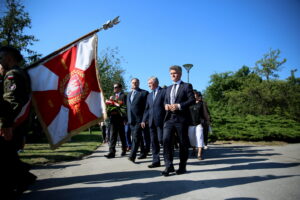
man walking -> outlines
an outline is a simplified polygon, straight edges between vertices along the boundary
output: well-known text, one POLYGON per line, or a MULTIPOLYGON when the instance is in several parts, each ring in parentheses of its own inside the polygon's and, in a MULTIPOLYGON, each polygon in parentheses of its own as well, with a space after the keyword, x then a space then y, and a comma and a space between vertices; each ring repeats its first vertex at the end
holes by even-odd
POLYGON ((145 146, 140 144, 142 141, 142 129, 141 124, 143 117, 144 111, 145 109, 148 92, 139 88, 139 79, 135 78, 134 77, 131 81, 131 87, 132 91, 128 94, 127 99, 127 108, 128 124, 130 125, 130 129, 132 134, 132 146, 130 154, 128 159, 133 162, 135 162, 136 155, 138 150, 139 146, 141 145, 141 155, 140 156, 141 158, 145 157, 148 152, 145 148, 145 146))
POLYGON ((17 49, 7 46, 0 47, 0 159, 1 163, 0 168, 0 195, 9 199, 14 199, 27 189, 28 185, 32 184, 35 180, 36 176, 29 172, 29 165, 22 162, 19 158, 17 152, 25 134, 24 131, 25 120, 18 120, 23 108, 26 108, 29 102, 31 93, 29 75, 18 66, 23 59, 23 57, 17 49))
POLYGON ((165 114, 164 101, 166 90, 161 88, 159 85, 159 80, 155 77, 150 77, 148 80, 148 85, 152 92, 148 95, 147 100, 146 108, 144 113, 142 127, 144 128, 147 124, 149 125, 151 141, 152 153, 153 158, 152 163, 147 167, 152 168, 159 167, 161 166, 159 154, 160 152, 160 145, 162 145, 163 141, 163 121, 165 114))
POLYGON ((192 85, 188 83, 184 83, 181 79, 182 73, 182 67, 175 65, 169 68, 170 75, 173 82, 173 84, 167 88, 165 99, 165 110, 167 111, 164 122, 163 136, 163 140, 164 158, 166 168, 162 173, 162 175, 167 176, 172 172, 174 172, 173 159, 173 139, 175 136, 175 132, 177 133, 179 140, 179 155, 180 159, 179 168, 176 172, 176 174, 181 174, 186 173, 186 165, 188 157, 189 140, 188 135, 188 124, 190 116, 189 113, 189 106, 195 103, 195 99, 192 85))
MULTIPOLYGON (((104 157, 110 158, 114 158, 115 156, 116 150, 115 148, 117 141, 119 135, 119 139, 120 138, 122 146, 122 151, 121 156, 124 156, 126 153, 126 149, 127 149, 126 145, 125 132, 125 126, 124 128, 125 121, 125 117, 127 116, 122 116, 122 113, 121 113, 116 110, 111 113, 110 118, 110 131, 111 133, 109 141, 109 153, 104 157)), ((126 96, 122 91, 122 86, 120 83, 116 83, 115 85, 114 83, 114 95, 113 100, 117 102, 121 105, 126 104, 126 96)))

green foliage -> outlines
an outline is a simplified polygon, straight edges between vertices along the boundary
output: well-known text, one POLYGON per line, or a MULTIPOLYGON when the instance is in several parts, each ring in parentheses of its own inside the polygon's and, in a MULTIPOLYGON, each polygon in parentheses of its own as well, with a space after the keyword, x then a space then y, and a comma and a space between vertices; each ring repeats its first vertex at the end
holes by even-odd
POLYGON ((277 77, 276 72, 279 68, 286 60, 278 61, 280 50, 276 51, 271 51, 256 63, 262 66, 262 68, 255 67, 253 71, 249 67, 244 66, 236 72, 226 72, 212 75, 209 86, 204 93, 204 98, 207 102, 212 116, 214 132, 215 133, 212 137, 223 140, 244 140, 255 141, 266 140, 264 141, 275 140, 293 142, 300 142, 300 78, 295 77, 296 70, 291 70, 291 76, 286 80, 271 79, 271 77, 277 77), (261 76, 265 76, 267 80, 263 80, 261 76))
MULTIPOLYGON (((300 84, 294 81, 291 81, 291 78, 287 80, 262 80, 255 72, 251 72, 249 68, 244 66, 235 73, 231 72, 211 75, 211 84, 207 89, 204 96, 213 113, 225 113, 233 115, 245 115, 249 114, 254 115, 280 115, 295 120, 300 121, 300 84)), ((294 76, 294 80, 298 80, 294 76)))
POLYGON ((27 35, 23 34, 24 28, 31 28, 31 20, 28 13, 24 11, 24 7, 19 0, 6 0, 4 15, 0 19, 0 45, 7 45, 12 46, 24 52, 28 56, 26 59, 27 62, 33 62, 37 60, 41 56, 34 51, 29 49, 28 46, 33 45, 33 42, 38 41, 33 35, 27 35))
POLYGON ((300 142, 300 123, 293 120, 289 119, 276 115, 269 115, 255 116, 251 115, 241 116, 217 115, 213 115, 213 134, 209 137, 214 137, 220 140, 232 140, 255 141, 277 141, 296 142, 300 142))
POLYGON ((98 64, 99 68, 101 84, 102 90, 104 91, 104 95, 106 99, 110 99, 108 98, 113 95, 113 85, 116 83, 121 83, 123 87, 123 89, 126 89, 125 81, 123 76, 124 70, 120 67, 121 63, 122 57, 119 57, 119 52, 118 48, 114 48, 114 49, 107 48, 104 52, 102 57, 98 60, 98 64))
POLYGON ((280 56, 280 50, 274 50, 270 49, 270 51, 266 54, 264 55, 262 59, 256 62, 256 66, 255 69, 258 74, 266 77, 267 80, 270 80, 271 77, 277 78, 279 77, 277 73, 276 72, 280 70, 280 66, 286 62, 286 58, 281 61, 278 60, 280 56))

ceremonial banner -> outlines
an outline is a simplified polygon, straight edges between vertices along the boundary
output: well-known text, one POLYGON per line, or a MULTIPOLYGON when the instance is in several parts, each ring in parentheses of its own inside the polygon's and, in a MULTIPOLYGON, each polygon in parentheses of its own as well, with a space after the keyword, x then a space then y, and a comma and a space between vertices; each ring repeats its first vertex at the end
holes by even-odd
POLYGON ((86 37, 54 55, 40 63, 35 67, 28 69, 28 73, 31 79, 33 103, 39 119, 45 131, 52 149, 56 148, 75 134, 97 123, 106 116, 104 99, 98 78, 98 72, 96 68, 97 56, 97 35, 93 34, 92 36, 86 37))

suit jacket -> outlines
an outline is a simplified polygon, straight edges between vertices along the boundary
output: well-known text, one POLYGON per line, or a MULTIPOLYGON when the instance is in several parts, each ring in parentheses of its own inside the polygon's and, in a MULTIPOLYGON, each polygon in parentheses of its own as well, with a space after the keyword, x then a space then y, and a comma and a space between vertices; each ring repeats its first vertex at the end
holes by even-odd
MULTIPOLYGON (((177 91, 175 100, 175 104, 180 104, 181 110, 177 110, 172 114, 176 114, 176 116, 179 121, 180 122, 185 123, 189 123, 190 120, 189 107, 195 103, 195 99, 192 85, 188 83, 184 83, 182 80, 177 91)), ((171 104, 170 101, 170 96, 173 85, 172 85, 167 88, 167 89, 165 97, 165 104, 171 104)), ((171 111, 167 111, 165 118, 165 122, 167 120, 171 117, 172 112, 171 111)))
POLYGON ((163 126, 163 123, 166 111, 165 110, 164 106, 164 102, 166 91, 167 90, 160 87, 159 87, 155 98, 153 102, 153 98, 154 92, 152 92, 149 94, 147 98, 147 102, 145 112, 143 118, 143 122, 148 122, 149 126, 152 126, 154 122, 155 126, 163 126))
POLYGON ((130 100, 130 96, 131 98, 132 91, 128 94, 127 99, 127 111, 128 123, 131 124, 141 123, 142 121, 145 108, 147 99, 148 91, 138 88, 136 91, 135 97, 134 98, 132 103, 130 100))

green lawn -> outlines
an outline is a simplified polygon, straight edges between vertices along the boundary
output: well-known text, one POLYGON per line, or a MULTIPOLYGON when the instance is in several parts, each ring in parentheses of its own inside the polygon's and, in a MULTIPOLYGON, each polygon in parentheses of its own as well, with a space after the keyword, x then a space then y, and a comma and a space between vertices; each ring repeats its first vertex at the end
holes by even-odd
POLYGON ((19 154, 22 161, 34 165, 39 165, 58 162, 76 160, 81 158, 92 153, 102 143, 102 139, 101 132, 97 131, 93 131, 91 134, 87 131, 72 137, 71 141, 64 144, 55 150, 51 150, 48 142, 32 143, 27 143, 24 149, 24 151, 19 154))

